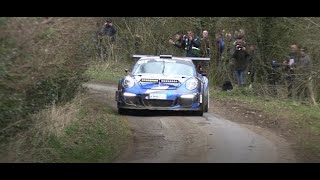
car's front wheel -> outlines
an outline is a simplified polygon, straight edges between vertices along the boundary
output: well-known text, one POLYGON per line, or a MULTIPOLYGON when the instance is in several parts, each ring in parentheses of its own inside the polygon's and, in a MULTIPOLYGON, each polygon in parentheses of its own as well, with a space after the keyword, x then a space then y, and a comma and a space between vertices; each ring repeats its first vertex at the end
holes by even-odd
POLYGON ((203 110, 199 110, 201 111, 197 111, 193 114, 196 116, 203 116, 203 110))
MULTIPOLYGON (((204 109, 204 105, 203 100, 201 104, 200 103, 200 107, 199 111, 194 112, 193 114, 196 116, 203 116, 204 109)), ((202 97, 203 99, 203 94, 202 97)))
POLYGON ((121 115, 125 115, 129 112, 127 110, 122 108, 118 108, 118 113, 121 115))

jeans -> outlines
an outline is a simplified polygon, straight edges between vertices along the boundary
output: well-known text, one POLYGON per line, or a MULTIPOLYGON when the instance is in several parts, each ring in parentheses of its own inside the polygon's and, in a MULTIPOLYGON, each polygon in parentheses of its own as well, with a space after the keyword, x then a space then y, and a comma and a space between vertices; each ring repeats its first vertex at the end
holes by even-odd
POLYGON ((287 86, 288 90, 288 98, 291 98, 293 95, 293 90, 294 80, 295 76, 291 74, 290 74, 286 76, 286 79, 288 87, 287 86))
POLYGON ((244 70, 235 70, 235 74, 237 79, 237 82, 239 86, 244 86, 245 84, 245 74, 244 70))

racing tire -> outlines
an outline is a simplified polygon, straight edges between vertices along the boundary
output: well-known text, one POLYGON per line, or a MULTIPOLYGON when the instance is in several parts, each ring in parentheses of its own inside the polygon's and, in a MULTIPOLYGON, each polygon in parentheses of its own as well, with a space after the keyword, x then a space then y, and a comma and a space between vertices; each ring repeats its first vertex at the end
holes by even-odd
POLYGON ((193 113, 195 116, 203 116, 204 109, 203 105, 204 107, 204 103, 201 103, 200 108, 200 110, 193 113))
POLYGON ((203 116, 203 110, 198 111, 194 112, 194 115, 197 116, 203 116))
POLYGON ((118 112, 120 115, 124 115, 128 114, 128 111, 127 110, 122 108, 118 108, 118 112))

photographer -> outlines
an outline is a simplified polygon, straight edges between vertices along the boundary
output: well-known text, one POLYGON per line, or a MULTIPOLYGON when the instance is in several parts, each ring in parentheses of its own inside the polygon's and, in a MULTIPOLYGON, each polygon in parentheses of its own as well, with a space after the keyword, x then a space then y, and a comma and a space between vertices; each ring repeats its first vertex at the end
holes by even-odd
POLYGON ((185 43, 186 35, 182 35, 180 32, 176 32, 178 33, 175 33, 174 37, 174 41, 171 37, 169 40, 169 43, 173 45, 178 48, 184 49, 185 47, 185 43))
POLYGON ((200 38, 199 38, 196 36, 195 36, 193 31, 188 31, 188 35, 183 35, 179 32, 178 31, 175 35, 175 41, 172 39, 169 40, 169 43, 174 45, 175 47, 183 49, 186 51, 186 57, 200 57, 200 51, 201 45, 200 38))
POLYGON ((237 80, 237 84, 240 86, 245 86, 245 70, 247 69, 248 63, 248 57, 249 55, 245 48, 244 43, 242 40, 243 39, 237 39, 235 43, 234 51, 232 55, 233 61, 233 66, 234 70, 237 80))
POLYGON ((291 98, 293 94, 293 85, 295 76, 294 73, 295 66, 294 59, 292 59, 292 56, 286 56, 283 62, 283 70, 285 74, 285 78, 287 82, 288 96, 288 98, 291 98))
POLYGON ((283 62, 283 70, 285 74, 285 78, 287 82, 288 90, 288 98, 292 98, 293 96, 293 90, 295 82, 296 77, 295 73, 296 65, 299 60, 298 46, 296 44, 292 44, 290 47, 290 51, 289 56, 286 56, 283 62))
POLYGON ((115 36, 117 31, 116 30, 112 23, 112 20, 111 19, 107 19, 105 22, 105 25, 104 23, 102 31, 99 35, 103 36, 105 35, 110 37, 112 42, 116 41, 115 40, 115 36))
POLYGON ((196 36, 195 36, 193 31, 188 31, 188 35, 184 37, 186 38, 184 40, 185 44, 186 56, 189 57, 200 57, 200 51, 201 45, 200 38, 196 36))

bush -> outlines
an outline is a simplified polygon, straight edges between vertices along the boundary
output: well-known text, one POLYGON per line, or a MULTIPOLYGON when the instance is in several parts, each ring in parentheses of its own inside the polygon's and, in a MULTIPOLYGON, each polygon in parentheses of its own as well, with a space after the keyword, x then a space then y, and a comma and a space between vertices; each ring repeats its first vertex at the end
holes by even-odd
POLYGON ((81 84, 87 80, 83 74, 94 53, 92 38, 95 32, 94 18, 26 18, 21 17, 17 18, 0 19, 0 40, 1 44, 0 51, 0 89, 1 93, 0 98, 0 130, 0 137, 11 136, 11 132, 15 132, 15 127, 24 127, 17 124, 22 119, 27 119, 28 115, 36 112, 44 108, 48 105, 62 103, 66 102, 72 99, 77 92, 81 84))

